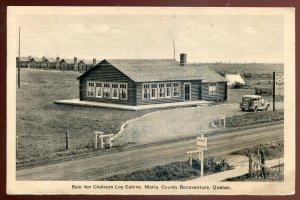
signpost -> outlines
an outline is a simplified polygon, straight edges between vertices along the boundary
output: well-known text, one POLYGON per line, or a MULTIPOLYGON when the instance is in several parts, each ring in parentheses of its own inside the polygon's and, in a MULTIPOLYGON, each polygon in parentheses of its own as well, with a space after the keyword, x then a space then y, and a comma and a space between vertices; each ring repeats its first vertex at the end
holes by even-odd
POLYGON ((275 111, 275 99, 276 95, 279 96, 284 96, 284 73, 282 72, 273 72, 273 111, 275 111))
POLYGON ((204 138, 202 134, 201 137, 197 137, 196 140, 197 150, 189 151, 185 153, 189 156, 189 162, 191 167, 192 165, 192 155, 194 154, 198 154, 198 157, 201 163, 200 174, 201 172, 201 177, 203 177, 204 173, 204 150, 207 150, 207 138, 204 138))

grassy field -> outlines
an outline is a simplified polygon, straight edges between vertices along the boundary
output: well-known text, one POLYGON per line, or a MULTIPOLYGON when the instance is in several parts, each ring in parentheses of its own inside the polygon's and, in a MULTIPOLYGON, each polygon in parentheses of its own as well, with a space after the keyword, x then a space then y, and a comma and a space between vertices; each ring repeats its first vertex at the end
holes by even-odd
POLYGON ((54 152, 64 151, 65 147, 65 136, 66 130, 70 130, 70 145, 72 149, 84 148, 93 146, 94 131, 103 131, 106 133, 117 133, 121 125, 128 120, 145 114, 147 111, 139 111, 137 112, 85 107, 75 107, 71 106, 54 104, 52 100, 78 98, 78 81, 75 79, 81 74, 77 72, 63 72, 25 69, 21 71, 21 89, 17 90, 17 126, 18 142, 19 146, 17 156, 18 160, 41 157, 54 152))
POLYGON ((246 126, 264 123, 267 123, 275 121, 280 121, 284 119, 284 111, 274 111, 276 112, 270 111, 262 111, 260 112, 255 112, 257 113, 250 112, 242 116, 233 116, 226 118, 226 127, 229 128, 233 128, 237 127, 246 126))
POLYGON ((222 71, 224 70, 228 72, 232 72, 236 71, 238 73, 246 72, 265 73, 270 73, 274 71, 281 72, 284 70, 284 65, 282 64, 276 63, 272 64, 262 63, 256 63, 240 64, 236 64, 232 63, 230 64, 219 63, 215 64, 202 64, 210 67, 208 68, 210 68, 216 71, 222 71))
MULTIPOLYGON (((78 82, 76 79, 80 74, 79 72, 21 69, 21 89, 17 89, 17 122, 18 146, 17 159, 18 161, 36 158, 41 158, 54 153, 64 154, 65 146, 65 134, 68 129, 70 132, 70 148, 73 150, 93 147, 94 131, 102 131, 108 134, 118 132, 122 124, 128 120, 141 116, 155 110, 145 111, 137 111, 135 112, 100 108, 78 107, 54 104, 52 101, 62 99, 71 99, 78 98, 79 94, 78 89, 78 82)), ((228 89, 228 103, 239 103, 243 94, 254 94, 254 89, 228 89)), ((159 127, 163 129, 166 127, 159 127)))
MULTIPOLYGON (((200 169, 201 161, 193 159, 192 162, 192 166, 190 166, 188 161, 176 162, 161 166, 151 167, 153 168, 133 172, 124 174, 119 174, 106 178, 100 181, 184 181, 200 177, 200 169)), ((207 175, 229 170, 230 166, 223 160, 221 160, 225 162, 220 162, 216 163, 216 159, 210 157, 204 160, 204 175, 207 175)))

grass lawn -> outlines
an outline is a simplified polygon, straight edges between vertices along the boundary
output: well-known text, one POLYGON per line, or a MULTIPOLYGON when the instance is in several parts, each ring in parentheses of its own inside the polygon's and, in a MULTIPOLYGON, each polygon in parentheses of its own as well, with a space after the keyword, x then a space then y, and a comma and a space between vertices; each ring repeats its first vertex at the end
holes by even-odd
POLYGON ((231 128, 245 126, 258 124, 271 122, 276 121, 280 121, 284 119, 284 111, 280 110, 281 111, 274 111, 276 112, 270 111, 252 112, 250 112, 242 116, 233 116, 226 118, 226 126, 227 128, 231 128))
POLYGON ((280 72, 284 70, 284 65, 280 63, 273 63, 275 64, 267 63, 258 63, 238 64, 234 63, 228 64, 221 63, 214 64, 208 63, 210 64, 202 64, 210 67, 208 68, 210 68, 216 71, 222 71, 224 70, 228 72, 232 72, 236 71, 238 73, 246 72, 259 73, 271 73, 274 71, 278 71, 280 72))
MULTIPOLYGON (((17 121, 16 125, 18 137, 18 144, 17 161, 27 160, 41 158, 54 153, 60 152, 60 155, 65 149, 65 134, 68 129, 70 132, 70 148, 73 149, 93 148, 94 131, 102 131, 107 134, 118 132, 122 124, 128 120, 136 118, 150 112, 154 112, 154 110, 144 111, 132 111, 118 110, 103 108, 95 108, 54 104, 53 100, 73 99, 78 98, 79 94, 78 89, 78 82, 76 79, 80 74, 79 72, 65 71, 51 71, 43 70, 21 69, 21 89, 17 89, 16 93, 17 97, 17 115, 17 121)), ((254 94, 254 89, 228 89, 228 101, 224 103, 239 103, 244 94, 254 94)), ((171 127, 174 129, 173 124, 181 124, 184 122, 179 120, 171 120, 177 116, 166 112, 166 116, 162 121, 163 126, 154 127, 162 131, 171 127), (164 120, 171 121, 167 124, 164 120)), ((178 114, 180 120, 182 117, 182 110, 187 110, 186 117, 196 118, 194 125, 199 126, 198 121, 203 122, 204 118, 202 111, 198 116, 191 116, 189 109, 183 108, 178 114)), ((159 120, 155 119, 149 122, 149 136, 166 139, 166 135, 154 135, 153 123, 159 120)), ((147 139, 147 134, 143 132, 143 137, 134 133, 141 132, 137 129, 140 125, 131 130, 129 126, 130 135, 132 135, 147 139)), ((208 117, 213 117, 214 112, 210 109, 208 117)), ((235 108, 233 113, 240 112, 238 107, 235 108)), ((185 128, 175 131, 188 132, 185 128)), ((227 109, 222 109, 226 113, 232 111, 227 109)), ((220 114, 220 111, 216 111, 216 115, 220 114)), ((157 115, 149 116, 149 118, 154 117, 157 115)), ((211 120, 204 124, 206 126, 211 120)), ((206 129, 201 126, 201 130, 206 129)), ((197 111, 197 108, 192 109, 197 111)))
POLYGON ((79 94, 78 89, 78 81, 75 79, 81 74, 77 72, 62 72, 41 70, 21 69, 21 89, 17 89, 17 125, 18 142, 19 146, 17 156, 18 160, 41 157, 54 152, 63 151, 65 148, 65 136, 66 130, 70 130, 70 145, 72 149, 91 147, 93 146, 94 131, 102 131, 105 133, 117 133, 123 123, 130 119, 143 115, 149 111, 135 111, 137 112, 98 108, 80 107, 54 104, 52 100, 65 99, 71 99, 78 98, 79 94))
MULTIPOLYGON (((99 181, 184 181, 200 177, 200 167, 201 161, 196 159, 192 159, 192 166, 190 166, 188 161, 184 161, 171 163, 166 165, 153 167, 149 169, 141 170, 129 173, 122 174, 118 174, 101 180, 99 181)), ((210 157, 205 159, 204 164, 204 175, 207 175, 229 170, 230 166, 224 162, 215 163, 217 159, 210 157)))

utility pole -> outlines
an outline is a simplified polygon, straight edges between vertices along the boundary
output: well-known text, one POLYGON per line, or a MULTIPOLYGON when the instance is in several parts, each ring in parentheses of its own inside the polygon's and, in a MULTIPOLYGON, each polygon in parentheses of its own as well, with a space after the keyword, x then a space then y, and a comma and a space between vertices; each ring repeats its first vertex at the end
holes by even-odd
POLYGON ((17 56, 19 56, 18 71, 18 87, 20 90, 20 67, 21 63, 20 56, 20 26, 19 29, 19 55, 17 56))
POLYGON ((275 72, 273 72, 273 111, 275 111, 275 94, 276 96, 275 92, 275 88, 276 90, 275 85, 275 72))
POLYGON ((175 59, 175 55, 176 57, 175 50, 175 43, 173 38, 173 46, 174 56, 174 61, 175 59))

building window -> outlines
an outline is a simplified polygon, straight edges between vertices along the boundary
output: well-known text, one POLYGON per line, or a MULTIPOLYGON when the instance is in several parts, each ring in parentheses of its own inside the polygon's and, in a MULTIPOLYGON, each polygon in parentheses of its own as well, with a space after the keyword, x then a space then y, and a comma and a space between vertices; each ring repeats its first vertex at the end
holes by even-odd
POLYGON ((103 97, 106 98, 110 98, 111 96, 111 92, 110 83, 103 83, 103 97))
POLYGON ((119 98, 118 85, 117 83, 112 83, 112 98, 114 99, 118 99, 119 98))
POLYGON ((120 84, 119 94, 119 98, 122 99, 127 99, 127 84, 121 83, 123 84, 120 84))
POLYGON ((164 98, 165 96, 165 84, 164 83, 160 83, 159 86, 159 93, 158 97, 160 98, 164 98))
POLYGON ((128 93, 127 88, 127 84, 125 83, 105 82, 107 83, 95 82, 97 83, 92 82, 88 82, 88 95, 86 96, 94 96, 98 98, 118 99, 122 99, 126 100, 127 98, 128 93))
POLYGON ((157 97, 157 84, 151 84, 151 99, 156 99, 157 97))
POLYGON ((172 95, 172 83, 166 83, 166 92, 165 96, 166 98, 170 98, 172 95))
POLYGON ((209 86, 209 95, 212 95, 217 93, 217 83, 210 83, 209 86))
POLYGON ((143 99, 149 99, 150 97, 150 84, 143 84, 143 90, 142 94, 143 92, 142 96, 143 94, 143 99))
POLYGON ((87 82, 87 96, 90 97, 94 97, 95 95, 95 83, 93 82, 87 82))
POLYGON ((96 83, 96 97, 100 98, 104 97, 102 95, 103 90, 102 87, 102 83, 96 83))
POLYGON ((179 97, 179 83, 173 83, 173 97, 179 97))
POLYGON ((151 99, 164 98, 179 97, 180 95, 180 84, 179 82, 169 83, 163 83, 159 82, 161 83, 146 83, 142 85, 142 99, 151 99))

